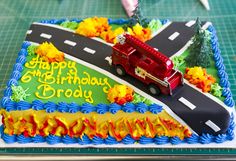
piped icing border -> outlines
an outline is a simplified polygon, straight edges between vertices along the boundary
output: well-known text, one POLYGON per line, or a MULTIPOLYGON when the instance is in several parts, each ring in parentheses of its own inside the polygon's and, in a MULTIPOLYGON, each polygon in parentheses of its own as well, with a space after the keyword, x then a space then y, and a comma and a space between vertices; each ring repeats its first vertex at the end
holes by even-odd
POLYGON ((57 104, 53 102, 49 101, 47 103, 43 103, 43 102, 39 100, 35 100, 31 103, 30 103, 26 101, 22 101, 16 102, 11 100, 10 96, 12 95, 12 91, 11 86, 13 85, 17 86, 18 85, 18 81, 24 68, 24 64, 26 63, 26 58, 28 54, 27 48, 31 45, 31 43, 26 41, 22 44, 22 47, 18 54, 18 58, 16 59, 16 63, 14 66, 10 79, 7 84, 7 88, 4 91, 4 96, 1 101, 2 107, 8 111, 19 110, 27 110, 33 108, 31 109, 38 110, 46 110, 47 113, 51 113, 56 111, 63 112, 75 113, 80 111, 83 113, 98 112, 96 113, 103 114, 109 112, 113 114, 117 113, 117 111, 121 110, 128 113, 135 112, 146 113, 144 112, 149 111, 155 114, 156 114, 162 111, 162 106, 160 105, 155 104, 147 105, 144 103, 136 103, 138 104, 131 103, 127 103, 123 105, 122 106, 115 103, 107 104, 99 103, 101 104, 93 105, 89 103, 85 103, 81 105, 79 105, 75 103, 70 103, 60 102, 57 104))
POLYGON ((225 72, 225 67, 223 63, 223 59, 221 55, 221 51, 219 47, 218 38, 216 34, 216 32, 215 28, 211 25, 210 25, 207 30, 210 32, 211 32, 211 46, 212 44, 213 57, 215 61, 215 67, 216 67, 218 71, 218 75, 220 79, 220 86, 223 88, 222 95, 225 97, 224 102, 226 105, 232 108, 234 107, 235 103, 233 99, 232 94, 230 88, 230 82, 228 80, 228 75, 226 71, 225 72))
POLYGON ((98 145, 103 144, 112 145, 120 143, 127 144, 132 144, 136 143, 143 144, 149 144, 153 143, 159 145, 171 143, 171 144, 176 145, 181 143, 196 144, 194 143, 208 144, 213 142, 216 143, 221 143, 226 141, 230 141, 234 139, 234 130, 235 126, 234 119, 234 115, 232 114, 231 116, 229 128, 228 128, 226 133, 224 134, 213 135, 209 134, 204 134, 200 135, 192 134, 192 136, 188 138, 186 138, 182 140, 178 137, 156 136, 155 138, 151 138, 143 136, 138 140, 133 139, 130 135, 128 135, 120 141, 118 141, 113 137, 109 135, 106 139, 103 139, 97 136, 92 139, 90 139, 87 135, 83 135, 83 137, 81 138, 74 138, 67 135, 62 137, 60 136, 50 135, 46 137, 40 136, 41 135, 37 135, 34 137, 27 137, 21 134, 22 135, 12 135, 4 134, 3 131, 3 124, 0 128, 1 137, 5 142, 9 144, 17 142, 21 144, 30 143, 41 143, 45 142, 52 145, 55 144, 61 143, 68 144, 74 144, 87 145, 91 144, 94 145, 98 145))
MULTIPOLYGON (((66 21, 81 23, 79 22, 83 21, 83 19, 73 18, 71 19, 51 19, 38 21, 41 23, 50 24, 60 24, 66 21)), ((127 24, 132 20, 130 19, 124 19, 122 18, 118 19, 114 19, 108 18, 108 22, 109 24, 113 24, 120 25, 127 24)), ((167 19, 163 19, 161 20, 160 20, 162 24, 163 25, 167 23, 168 22, 170 21, 167 19)))

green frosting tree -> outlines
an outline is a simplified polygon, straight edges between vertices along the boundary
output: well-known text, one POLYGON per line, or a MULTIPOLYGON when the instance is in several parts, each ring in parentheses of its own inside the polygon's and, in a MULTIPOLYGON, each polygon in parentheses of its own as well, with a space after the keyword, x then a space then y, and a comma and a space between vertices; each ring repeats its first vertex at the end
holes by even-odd
POLYGON ((148 25, 150 21, 146 18, 143 17, 142 11, 140 5, 141 7, 142 2, 143 1, 139 0, 133 12, 133 16, 132 14, 131 19, 129 26, 130 27, 131 25, 131 27, 137 24, 138 22, 142 27, 146 27, 144 28, 148 27, 148 25))
POLYGON ((201 29, 201 23, 199 19, 197 18, 196 22, 194 27, 195 33, 193 40, 193 42, 189 48, 189 54, 185 59, 185 61, 188 67, 200 66, 204 68, 205 68, 209 67, 210 63, 210 60, 212 55, 211 46, 208 33, 204 30, 201 29))

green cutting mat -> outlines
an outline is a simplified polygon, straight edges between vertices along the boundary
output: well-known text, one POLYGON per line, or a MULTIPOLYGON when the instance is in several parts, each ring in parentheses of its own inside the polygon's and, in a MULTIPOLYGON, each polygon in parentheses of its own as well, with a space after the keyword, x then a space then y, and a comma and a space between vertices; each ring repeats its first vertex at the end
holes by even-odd
MULTIPOLYGON (((39 0, 1 0, 0 3, 0 93, 1 91, 0 98, 2 96, 3 90, 9 77, 18 52, 27 30, 32 22, 44 19, 61 18, 82 18, 94 16, 103 16, 111 18, 126 18, 126 15, 120 3, 120 0, 39 0)), ((220 46, 231 85, 231 89, 233 93, 234 100, 236 100, 236 28, 236 0, 209 0, 211 11, 207 12, 202 6, 198 0, 143 0, 142 7, 143 15, 149 18, 157 18, 175 20, 188 20, 195 19, 199 16, 201 20, 207 20, 212 22, 217 30, 220 46)), ((93 154, 108 154, 112 153, 121 154, 185 154, 189 153, 196 154, 206 154, 210 153, 215 154, 231 154, 236 153, 236 150, 233 151, 229 149, 216 150, 196 149, 189 150, 183 149, 147 149, 144 148, 140 149, 103 149, 100 151, 97 149, 84 149, 80 150, 72 149, 63 151, 66 153, 77 153, 84 154, 88 153, 93 154)), ((35 153, 42 153, 42 149, 0 149, 0 153, 35 153)), ((52 153, 61 153, 62 149, 45 149, 45 152, 52 153)))

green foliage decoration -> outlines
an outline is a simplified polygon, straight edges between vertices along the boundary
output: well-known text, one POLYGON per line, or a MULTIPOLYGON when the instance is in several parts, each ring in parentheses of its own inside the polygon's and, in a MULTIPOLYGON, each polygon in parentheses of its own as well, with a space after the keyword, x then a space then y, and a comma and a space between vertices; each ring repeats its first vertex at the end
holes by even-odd
POLYGON ((135 104, 140 103, 145 103, 146 105, 150 105, 154 103, 150 100, 146 98, 141 96, 141 95, 134 93, 134 97, 133 95, 134 98, 132 102, 133 103, 135 104))
POLYGON ((210 37, 209 32, 206 31, 201 29, 201 23, 199 19, 197 19, 194 27, 195 33, 193 40, 193 42, 189 48, 189 55, 185 58, 186 64, 189 67, 200 66, 204 68, 206 68, 210 66, 210 61, 212 54, 212 49, 210 41, 210 37))
POLYGON ((37 47, 36 45, 30 45, 27 49, 27 51, 30 56, 35 54, 35 49, 36 51, 37 47))
POLYGON ((150 28, 152 32, 156 32, 158 30, 162 27, 162 25, 161 21, 157 19, 154 19, 150 21, 148 25, 148 28, 150 28))
POLYGON ((78 27, 79 23, 72 21, 65 21, 59 25, 65 28, 71 29, 72 30, 76 30, 78 27))
POLYGON ((174 56, 172 59, 174 66, 175 70, 176 69, 181 66, 181 65, 185 63, 185 61, 184 57, 180 55, 181 56, 174 56))
POLYGON ((215 83, 211 85, 211 88, 210 93, 215 96, 217 97, 221 97, 222 95, 222 87, 217 83, 215 83))
POLYGON ((12 96, 10 97, 12 101, 13 101, 17 102, 22 101, 26 99, 26 97, 30 96, 31 95, 26 93, 26 92, 28 89, 28 87, 25 91, 21 86, 16 86, 12 85, 11 87, 12 91, 12 96))

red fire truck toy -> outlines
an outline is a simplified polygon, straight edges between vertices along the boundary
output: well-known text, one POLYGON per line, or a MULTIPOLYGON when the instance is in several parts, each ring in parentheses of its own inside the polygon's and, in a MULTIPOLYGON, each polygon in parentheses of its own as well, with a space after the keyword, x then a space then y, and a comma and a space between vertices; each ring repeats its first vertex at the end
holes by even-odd
POLYGON ((183 77, 182 73, 177 70, 173 69, 173 62, 167 57, 150 46, 146 44, 134 37, 127 34, 118 36, 118 42, 113 47, 113 51, 111 57, 112 63, 115 67, 116 73, 121 76, 124 76, 126 73, 137 79, 141 81, 148 86, 150 93, 157 96, 160 92, 167 95, 172 95, 173 90, 180 85, 183 85, 183 77))

